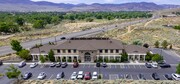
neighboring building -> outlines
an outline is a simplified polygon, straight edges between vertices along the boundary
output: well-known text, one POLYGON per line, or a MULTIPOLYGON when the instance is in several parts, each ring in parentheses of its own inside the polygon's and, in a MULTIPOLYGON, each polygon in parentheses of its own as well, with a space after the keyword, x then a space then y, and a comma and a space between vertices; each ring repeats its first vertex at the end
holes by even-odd
POLYGON ((131 60, 139 60, 144 61, 145 59, 146 53, 149 52, 148 49, 145 48, 140 46, 132 45, 123 45, 120 41, 112 39, 106 38, 71 38, 71 39, 63 41, 53 45, 47 44, 42 46, 38 48, 34 48, 30 49, 31 53, 31 55, 33 58, 33 60, 39 60, 39 57, 40 55, 47 56, 51 48, 54 51, 56 60, 65 61, 72 60, 70 61, 77 60, 81 60, 81 62, 93 62, 96 60, 101 59, 104 61, 105 59, 114 60, 121 60, 121 55, 124 51, 125 52, 128 54, 128 59, 131 60))

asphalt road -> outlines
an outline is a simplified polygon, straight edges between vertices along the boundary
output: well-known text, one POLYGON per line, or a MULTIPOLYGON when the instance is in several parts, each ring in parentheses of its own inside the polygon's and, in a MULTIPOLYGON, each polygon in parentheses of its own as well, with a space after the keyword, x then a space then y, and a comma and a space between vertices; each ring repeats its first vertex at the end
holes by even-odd
MULTIPOLYGON (((145 65, 126 65, 123 64, 119 65, 108 65, 108 67, 106 68, 101 67, 100 69, 100 73, 103 74, 103 79, 112 79, 110 80, 119 79, 128 79, 139 80, 138 75, 139 74, 141 73, 144 74, 145 78, 148 80, 154 80, 151 75, 155 72, 158 73, 159 76, 161 80, 167 80, 164 76, 164 74, 171 74, 175 72, 176 70, 176 66, 172 66, 171 68, 161 69, 160 67, 156 69, 154 68, 146 68, 145 65), (126 77, 127 73, 130 76, 126 77)), ((56 77, 57 73, 62 72, 66 73, 65 74, 65 78, 63 79, 70 79, 71 74, 75 71, 76 72, 80 71, 89 72, 93 73, 95 71, 99 73, 99 68, 96 67, 95 64, 82 64, 77 68, 73 68, 70 64, 65 68, 58 67, 60 68, 53 67, 49 67, 49 65, 38 65, 38 66, 34 68, 30 68, 29 65, 27 65, 24 67, 19 69, 23 72, 22 73, 28 72, 32 72, 33 74, 33 76, 29 79, 38 80, 37 77, 40 72, 45 72, 47 75, 45 79, 56 79, 56 77)), ((10 80, 6 77, 4 77, 1 79, 0 80, 2 84, 7 84, 11 82, 13 80, 10 80)), ((4 69, 8 67, 8 65, 2 65, 4 66, 0 66, 0 73, 4 73, 7 71, 4 69)), ((17 66, 16 64, 15 66, 17 66)))
MULTIPOLYGON (((157 19, 159 17, 152 17, 152 18, 141 20, 127 22, 119 24, 115 24, 107 26, 102 26, 101 28, 97 28, 84 31, 76 32, 68 34, 56 36, 57 37, 44 38, 40 39, 33 40, 26 42, 21 43, 22 46, 27 49, 33 47, 34 45, 42 43, 42 44, 46 44, 50 42, 60 41, 60 38, 63 37, 70 38, 75 37, 84 36, 95 34, 93 35, 100 33, 105 32, 103 31, 107 31, 117 28, 121 28, 131 25, 139 23, 143 23, 149 21, 153 19, 157 19), (117 25, 119 27, 114 27, 117 25), (56 41, 55 39, 56 38, 56 41)), ((4 46, 0 47, 0 56, 5 55, 11 53, 13 53, 16 52, 11 49, 11 46, 4 46)))

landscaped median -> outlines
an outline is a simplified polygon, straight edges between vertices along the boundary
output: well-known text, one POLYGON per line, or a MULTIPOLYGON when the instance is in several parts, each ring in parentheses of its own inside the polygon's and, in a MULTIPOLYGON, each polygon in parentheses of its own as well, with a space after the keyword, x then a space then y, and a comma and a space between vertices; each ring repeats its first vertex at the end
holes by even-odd
POLYGON ((24 81, 22 80, 17 84, 179 84, 180 81, 176 81, 162 80, 155 81, 153 80, 129 80, 120 79, 116 80, 28 80, 24 81))

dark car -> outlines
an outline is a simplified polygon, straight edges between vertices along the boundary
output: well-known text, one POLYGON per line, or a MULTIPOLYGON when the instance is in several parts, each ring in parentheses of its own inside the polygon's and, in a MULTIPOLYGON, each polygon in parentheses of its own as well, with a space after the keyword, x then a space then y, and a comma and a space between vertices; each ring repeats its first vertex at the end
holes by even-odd
POLYGON ((27 64, 23 61, 19 63, 18 67, 21 68, 25 66, 27 64))
POLYGON ((138 76, 139 80, 146 80, 143 74, 139 74, 138 76))
POLYGON ((152 68, 151 64, 147 63, 145 63, 145 66, 148 68, 152 68))
POLYGON ((62 69, 63 68, 66 68, 68 64, 65 62, 61 64, 62 69))
POLYGON ((172 66, 169 64, 163 64, 159 66, 162 68, 170 68, 172 66))
POLYGON ((101 66, 100 62, 97 62, 96 65, 96 67, 100 67, 101 66))
POLYGON ((154 79, 155 80, 160 80, 160 79, 157 73, 153 73, 152 76, 154 79))
POLYGON ((173 80, 171 75, 169 74, 165 74, 164 77, 168 80, 173 80))
POLYGON ((65 40, 67 38, 65 37, 61 37, 61 40, 65 40))
POLYGON ((3 63, 1 59, 0 62, 0 66, 4 64, 3 63))
POLYGON ((23 79, 26 80, 30 78, 31 76, 32 78, 32 73, 31 72, 27 72, 23 75, 23 79))
POLYGON ((52 63, 51 65, 50 63, 50 67, 55 67, 56 65, 56 63, 52 63))
POLYGON ((73 67, 76 68, 79 66, 78 62, 74 62, 73 67))
POLYGON ((105 68, 106 66, 107 68, 107 64, 104 62, 100 65, 105 68))
POLYGON ((60 62, 56 63, 55 67, 56 66, 57 67, 61 67, 61 63, 60 62))
POLYGON ((61 72, 57 74, 56 79, 59 79, 64 78, 65 75, 64 72, 61 72))

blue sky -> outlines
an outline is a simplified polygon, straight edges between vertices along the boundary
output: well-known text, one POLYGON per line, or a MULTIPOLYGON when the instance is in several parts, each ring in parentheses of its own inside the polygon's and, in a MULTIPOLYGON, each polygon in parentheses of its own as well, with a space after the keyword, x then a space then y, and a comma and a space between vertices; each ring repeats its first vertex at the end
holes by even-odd
POLYGON ((84 3, 88 4, 97 3, 109 3, 118 4, 122 3, 135 2, 153 2, 157 4, 175 4, 180 5, 180 0, 31 0, 34 1, 46 1, 58 3, 68 3, 75 4, 84 3))

